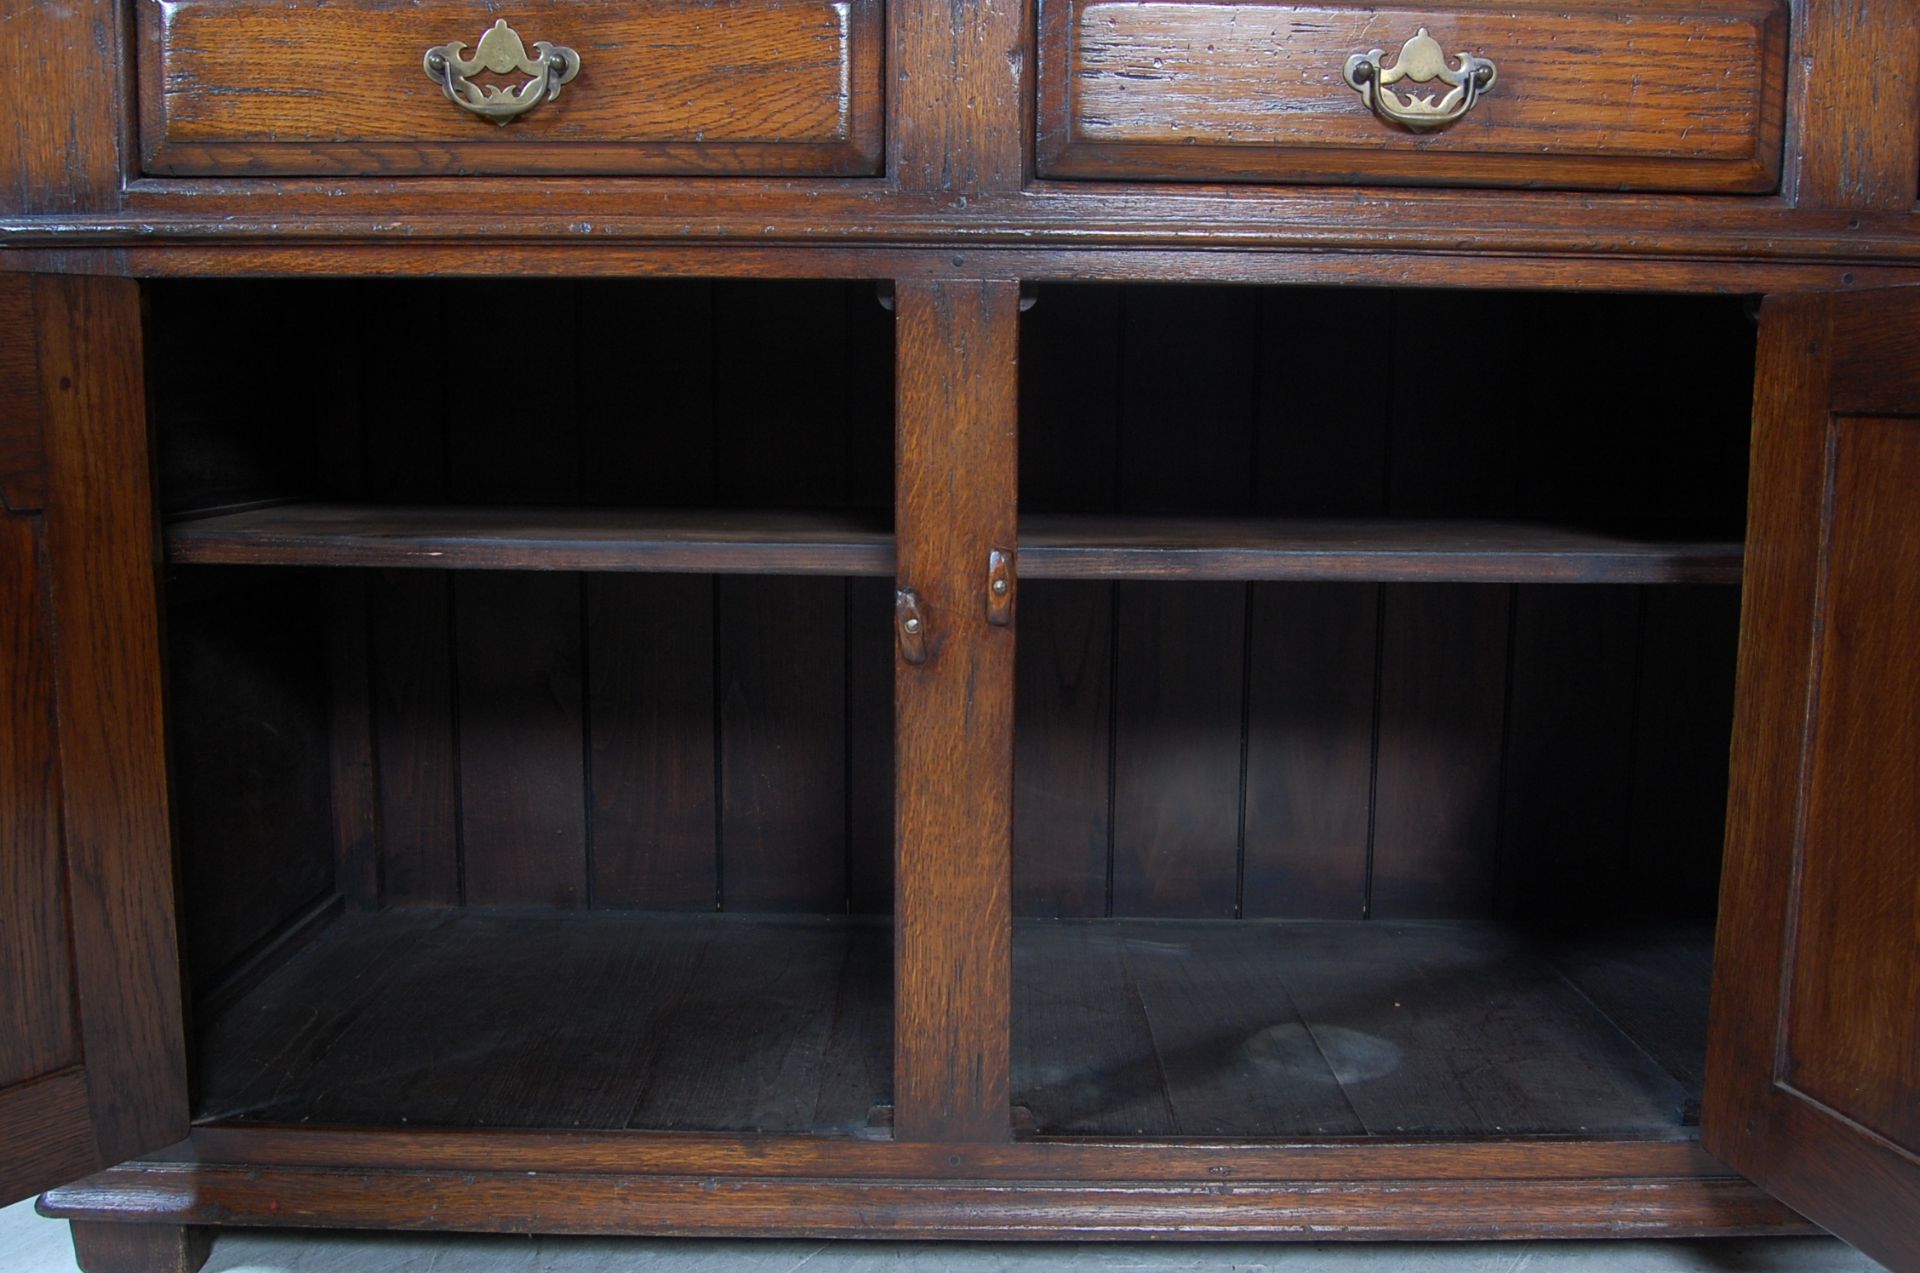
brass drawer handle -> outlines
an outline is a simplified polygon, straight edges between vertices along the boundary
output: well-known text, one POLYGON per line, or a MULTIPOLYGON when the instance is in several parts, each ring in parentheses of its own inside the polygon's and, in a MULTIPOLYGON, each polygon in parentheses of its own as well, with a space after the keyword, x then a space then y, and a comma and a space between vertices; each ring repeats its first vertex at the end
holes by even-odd
POLYGON ((1496 68, 1490 60, 1470 54, 1459 54, 1457 68, 1448 69, 1442 46, 1422 27, 1402 48, 1393 66, 1382 68, 1384 50, 1376 48, 1365 54, 1353 54, 1345 64, 1345 79, 1379 118, 1420 133, 1446 126, 1467 115, 1478 99, 1479 94, 1495 84, 1496 68), (1451 90, 1436 101, 1434 95, 1400 97, 1388 87, 1404 79, 1422 85, 1438 80, 1451 90))
POLYGON ((501 18, 481 36, 471 59, 465 57, 466 45, 458 41, 427 49, 423 63, 427 76, 440 86, 448 99, 460 107, 502 125, 536 107, 540 102, 554 100, 580 70, 580 57, 573 49, 539 40, 530 58, 519 35, 501 18), (517 88, 474 84, 467 78, 482 71, 503 75, 517 71, 532 77, 517 88))

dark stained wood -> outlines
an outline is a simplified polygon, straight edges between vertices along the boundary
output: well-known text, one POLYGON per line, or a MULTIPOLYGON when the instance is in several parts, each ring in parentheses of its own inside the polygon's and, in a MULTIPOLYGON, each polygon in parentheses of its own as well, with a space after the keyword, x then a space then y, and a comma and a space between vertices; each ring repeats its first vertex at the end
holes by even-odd
POLYGON ((971 199, 983 193, 1018 190, 1025 172, 1032 70, 1028 46, 1032 20, 1029 3, 953 0, 945 9, 893 3, 889 20, 887 172, 902 191, 971 199))
MULTIPOLYGON (((1913 888, 1920 802, 1911 776, 1920 760, 1920 687, 1908 632, 1920 600, 1920 526, 1911 494, 1920 478, 1920 395, 1907 400, 1903 416, 1841 414, 1835 406, 1861 394, 1862 339, 1911 367, 1920 320, 1912 293, 1888 292, 1842 302, 1832 297, 1771 301, 1762 313, 1749 542, 1753 565, 1744 601, 1728 834, 1702 1129, 1710 1149, 1794 1206, 1894 1268, 1920 1264, 1912 1215, 1920 1210, 1914 1033, 1920 1026, 1920 988, 1910 956, 1917 911, 1913 888)), ((1895 369, 1891 383, 1912 382, 1911 373, 1895 369)))
POLYGON ((895 882, 894 801, 893 590, 890 579, 853 579, 847 585, 848 870, 850 911, 857 914, 891 914, 895 882))
POLYGON ((722 903, 727 910, 838 912, 847 905, 846 690, 845 586, 841 581, 747 577, 716 582, 718 777, 721 804, 720 873, 722 903))
MULTIPOLYGON (((1454 208, 1467 222, 1407 230, 1399 223, 1345 230, 1253 225, 1204 201, 1207 187, 1194 188, 1198 205, 1161 208, 1166 219, 1143 229, 1129 220, 1108 230, 1113 248, 1082 252, 1087 226, 1045 203, 1053 188, 1036 186, 1016 207, 1047 212, 1038 225, 1011 216, 994 231, 1024 246, 969 245, 935 255, 885 239, 870 245, 821 242, 816 218, 784 227, 800 242, 774 250, 766 219, 753 221, 751 253, 741 243, 695 239, 711 225, 667 217, 582 235, 577 222, 489 223, 486 239, 402 243, 391 220, 368 221, 361 241, 340 235, 336 220, 313 221, 317 241, 298 244, 260 237, 260 226, 223 222, 217 243, 171 227, 175 246, 158 246, 171 230, 142 221, 140 235, 125 247, 90 222, 63 231, 39 221, 13 226, 0 217, 0 233, 20 246, 0 256, 0 268, 59 272, 76 268, 173 278, 207 278, 237 273, 395 278, 417 270, 467 277, 508 273, 560 278, 938 279, 953 274, 1083 282, 1139 281, 1492 289, 1541 288, 1642 293, 1700 292, 1728 295, 1902 286, 1918 276, 1901 241, 1789 235, 1813 255, 1781 257, 1745 237, 1684 234, 1666 240, 1660 224, 1627 223, 1599 241, 1586 229, 1571 240, 1558 226, 1539 228, 1537 238, 1479 229, 1483 208, 1454 208), (1615 235, 1631 235, 1636 224, 1667 248, 1698 248, 1705 256, 1620 252, 1615 235), (1188 219, 1210 213, 1212 232, 1233 238, 1238 246, 1199 253, 1179 247, 1206 232, 1188 219), (672 241, 616 236, 643 230, 672 241), (1468 243, 1493 256, 1462 254, 1468 243)), ((1587 202, 1559 209, 1573 224, 1588 224, 1587 202)))
POLYGON ((895 662, 897 823, 894 1134, 898 1139, 995 1142, 1009 1138, 1009 1034, 1015 629, 986 623, 982 588, 990 550, 1015 543, 1018 285, 1010 281, 897 285, 897 585, 919 593, 926 618, 927 662, 895 662))
MULTIPOLYGON (((1636 679, 1643 633, 1640 595, 1626 588, 1558 589, 1523 587, 1514 590, 1495 905, 1498 915, 1546 923, 1583 917, 1602 919, 1619 914, 1627 882, 1637 722, 1636 679)), ((1669 878, 1712 846, 1715 836, 1709 827, 1691 847, 1672 835, 1660 874, 1669 878)), ((1664 759, 1679 770, 1676 783, 1693 776, 1685 747, 1664 759)), ((1651 800, 1643 813, 1650 825, 1668 816, 1667 804, 1651 800)), ((1719 765, 1718 754, 1709 750, 1698 768, 1719 765)), ((1707 913, 1705 901, 1685 914, 1707 913)))
MULTIPOLYGON (((445 569, 518 569, 878 576, 893 570, 892 543, 883 519, 855 512, 282 504, 175 522, 167 530, 167 559, 176 564, 273 564, 445 569)), ((1741 552, 1736 543, 1666 541, 1549 525, 1425 519, 1325 519, 1032 514, 1021 520, 1020 575, 1026 579, 1311 580, 1737 583, 1741 552)))
MULTIPOLYGON (((715 755, 714 587, 710 577, 620 575, 585 579, 585 636, 591 894, 596 906, 710 910, 720 903, 715 755)), ((577 401, 580 425, 580 496, 591 504, 623 507, 712 502, 715 484, 713 285, 704 281, 676 281, 643 288, 587 282, 576 288, 577 401)))
POLYGON ((329 703, 330 790, 334 832, 335 886, 344 899, 356 909, 375 909, 380 903, 380 835, 369 639, 368 580, 363 573, 333 577, 326 586, 324 627, 329 703))
POLYGON ((881 5, 875 0, 732 0, 721 7, 684 0, 583 10, 538 0, 517 7, 509 20, 529 46, 542 40, 573 48, 582 56, 579 74, 558 96, 502 127, 455 106, 425 74, 420 61, 427 48, 459 40, 471 49, 498 16, 484 5, 448 0, 422 5, 341 7, 310 0, 140 5, 143 167, 168 174, 675 173, 873 173, 880 157, 881 5), (349 47, 374 50, 355 76, 341 77, 338 50, 349 47))
POLYGON ((0 829, 0 895, 6 908, 0 926, 0 981, 9 991, 0 1001, 0 1092, 79 1063, 80 1051, 72 998, 74 972, 69 942, 65 879, 60 849, 62 817, 57 759, 52 631, 38 525, 24 517, 0 515, 0 683, 8 687, 0 722, 0 829))
POLYGON ((1360 919, 1367 911, 1375 703, 1379 665, 1379 586, 1364 584, 1255 587, 1250 621, 1243 913, 1250 918, 1360 919))
POLYGON ((11 116, 0 128, 0 206, 14 214, 62 214, 117 209, 123 179, 132 167, 129 142, 131 104, 124 88, 131 41, 125 7, 111 0, 83 0, 73 4, 22 6, 0 25, 0 65, 50 87, 38 108, 11 116))
POLYGON ((1036 515, 1022 519, 1021 575, 1026 579, 1081 578, 1313 581, 1358 580, 1404 582, 1737 583, 1741 553, 1737 543, 1662 541, 1556 525, 1424 518, 1062 517, 1036 515))
MULTIPOLYGON (((1028 554, 1038 547, 1030 534, 1022 533, 1016 667, 1014 902, 1016 914, 1101 916, 1107 913, 1111 850, 1113 588, 1105 583, 1036 584, 1028 554)), ((1116 496, 1122 314, 1127 293, 1121 288, 1045 287, 1021 318, 1019 498, 1028 528, 1037 514, 1099 515, 1112 513, 1116 496)))
POLYGON ((716 908, 720 897, 714 757, 715 704, 712 666, 715 614, 712 579, 702 576, 636 576, 594 580, 588 591, 587 628, 591 803, 589 810, 593 841, 591 894, 596 905, 660 910, 716 908))
POLYGON ((1683 919, 1704 914, 1717 900, 1720 877, 1720 847, 1725 839, 1728 776, 1725 762, 1734 721, 1735 677, 1740 620, 1740 594, 1732 589, 1649 590, 1643 594, 1636 717, 1633 742, 1627 892, 1636 911, 1649 917, 1683 919))
POLYGON ((649 1071, 625 1125, 638 1128, 761 1131, 807 1130, 822 1135, 864 1135, 870 1108, 889 1101, 891 1038, 888 930, 879 924, 771 918, 739 923, 711 922, 687 989, 644 1048, 650 1055, 649 1071))
POLYGON ((166 613, 169 713, 174 823, 179 840, 181 919, 189 984, 198 995, 223 978, 235 962, 336 889, 336 822, 330 788, 331 707, 324 648, 324 580, 281 572, 264 580, 197 576, 169 589, 166 613))
MULTIPOLYGON (((1088 0, 1043 0, 1041 5, 1038 164, 1044 176, 1394 183, 1751 192, 1773 189, 1778 177, 1787 90, 1787 5, 1765 0, 1682 6, 1663 2, 1574 8, 1549 4, 1380 11, 1370 6, 1221 0, 1145 5, 1088 0), (1376 119, 1343 77, 1348 55, 1383 48, 1390 68, 1404 43, 1427 26, 1451 59, 1467 52, 1492 59, 1499 75, 1465 119, 1422 134, 1376 119)), ((1401 99, 1446 93, 1444 84, 1403 82, 1394 90, 1401 99)))
MULTIPOLYGON (((455 576, 452 603, 463 901, 479 905, 587 905, 590 869, 586 809, 585 662, 582 581, 565 575, 506 572, 455 576)), ((543 306, 544 322, 515 339, 518 356, 561 377, 510 411, 488 401, 476 409, 454 402, 447 413, 448 494, 472 502, 564 502, 577 497, 581 480, 573 284, 559 284, 530 295, 524 286, 503 282, 448 286, 448 313, 502 314, 535 300, 543 306)), ((461 346, 451 344, 450 356, 457 365, 461 346)))
MULTIPOLYGON (((1281 972, 1302 1017, 1331 1062, 1354 1109, 1370 1134, 1454 1134, 1519 1135, 1560 1132, 1589 1135, 1690 1136, 1682 1115, 1688 1093, 1668 1071, 1539 956, 1529 941, 1491 927, 1374 923, 1302 926, 1302 936, 1280 950, 1281 972)), ((1663 996, 1699 995, 1700 983, 1683 980, 1662 989, 1663 996)))
POLYGON ((450 581, 444 575, 374 572, 369 578, 369 643, 378 653, 372 677, 376 753, 379 757, 378 812, 382 904, 388 905, 452 905, 461 902, 458 848, 459 788, 453 710, 453 679, 449 618, 450 581))
POLYGON ((1111 842, 1109 794, 1112 780, 1112 587, 1096 582, 1062 582, 1023 586, 1019 611, 1019 649, 1016 661, 1014 904, 1016 915, 1099 916, 1107 913, 1111 842))
POLYGON ((1683 1086, 1691 1102, 1697 1102, 1703 1085, 1707 1042, 1707 1009, 1713 970, 1713 949, 1709 934, 1698 927, 1640 927, 1546 939, 1541 946, 1545 958, 1683 1086))
POLYGON ((535 507, 385 506, 294 503, 175 523, 168 529, 168 557, 174 563, 302 564, 399 568, 635 571, 764 574, 885 575, 893 569, 892 539, 884 518, 840 511, 535 507))
POLYGON ((1133 583, 1119 586, 1115 595, 1116 647, 1112 914, 1232 917, 1238 912, 1246 588, 1225 584, 1175 586, 1133 583))
MULTIPOLYGON (((841 912, 847 908, 847 583, 841 578, 753 577, 716 579, 715 638, 722 900, 726 909, 841 912)), ((713 303, 716 355, 713 412, 716 502, 728 508, 785 507, 811 511, 844 507, 849 493, 847 454, 850 444, 847 305, 872 302, 855 287, 818 282, 774 287, 730 283, 716 286, 713 303)), ((885 435, 871 441, 884 455, 885 435)))
POLYGON ((1022 919, 1015 924, 1012 1019, 1013 1099, 1034 1118, 1038 1134, 1085 1134, 1120 1141, 1171 1128, 1176 1120, 1142 999, 1128 974, 1127 951, 1116 925, 1072 920, 1051 922, 1022 919))
POLYGON ((211 1228, 160 1224, 107 1224, 81 1221, 71 1225, 76 1261, 83 1273, 198 1273, 210 1256, 213 1232, 211 1228))
POLYGON ((0 1195, 8 1205, 47 1187, 75 1179, 106 1164, 94 1137, 86 1074, 76 1065, 0 1089, 0 1119, 9 1130, 4 1158, 0 1158, 0 1195))
POLYGON ((1578 1138, 1349 1138, 1310 1141, 1024 1138, 1003 1143, 958 1145, 888 1139, 684 1133, 664 1135, 584 1131, 566 1137, 526 1130, 374 1129, 231 1125, 195 1127, 190 1140, 146 1158, 152 1164, 318 1167, 426 1165, 439 1170, 483 1170, 511 1161, 537 1172, 629 1172, 664 1175, 709 1173, 716 1178, 805 1176, 836 1166, 848 1181, 945 1179, 960 1165, 1001 1181, 1089 1180, 1144 1183, 1190 1183, 1211 1181, 1378 1182, 1410 1179, 1575 1181, 1625 1177, 1710 1179, 1728 1177, 1729 1170, 1691 1140, 1609 1140, 1578 1138))
POLYGON ((1369 874, 1369 915, 1391 919, 1491 918, 1495 897, 1495 862, 1486 847, 1496 842, 1500 805, 1510 589, 1486 584, 1444 590, 1420 585, 1394 585, 1383 589, 1377 748, 1369 874))
POLYGON ((884 926, 792 917, 746 918, 604 911, 596 913, 471 910, 346 916, 202 1026, 199 1122, 573 1129, 639 1128, 842 1133, 862 1131, 868 1107, 885 1101, 890 1036, 884 926), (828 1090, 828 1083, 862 1083, 859 1091, 828 1090))
MULTIPOLYGON (((371 570, 367 578, 372 700, 382 905, 451 905, 460 902, 458 751, 456 735, 451 580, 443 575, 371 570)), ((375 406, 411 427, 364 427, 363 480, 366 497, 377 501, 446 500, 448 469, 446 417, 452 405, 438 389, 439 369, 447 358, 447 307, 444 287, 435 284, 385 285, 367 293, 354 347, 362 413, 375 406)))
POLYGON ((1908 15, 1883 6, 1842 3, 1802 4, 1793 36, 1796 57, 1813 69, 1804 78, 1789 172, 1796 204, 1810 208, 1881 208, 1910 210, 1920 193, 1920 149, 1914 142, 1913 121, 1920 118, 1920 76, 1901 72, 1886 75, 1847 73, 1846 67, 1906 68, 1920 61, 1920 30, 1908 15))
POLYGON ((48 462, 47 506, 43 521, 56 645, 54 681, 59 722, 59 773, 79 1016, 95 1132, 103 1160, 116 1161, 173 1142, 186 1133, 187 1083, 167 782, 160 637, 155 589, 156 527, 147 476, 150 471, 138 288, 124 279, 40 278, 35 288, 48 462))
MULTIPOLYGON (((862 1181, 854 1187, 821 1177, 711 1181, 699 1174, 637 1178, 625 1173, 576 1174, 494 1170, 447 1172, 388 1168, 340 1171, 157 1164, 129 1166, 59 1192, 55 1215, 107 1216, 124 1207, 159 1218, 282 1226, 300 1220, 360 1229, 391 1224, 402 1206, 416 1227, 425 1213, 435 1227, 467 1231, 550 1233, 1013 1239, 1058 1233, 1063 1239, 1324 1240, 1329 1234, 1352 1238, 1415 1239, 1441 1231, 1464 1238, 1668 1237, 1809 1232, 1804 1222, 1740 1178, 1609 1178, 1554 1182, 1508 1178, 1498 1185, 1417 1177, 1333 1187, 1285 1180, 1166 1186, 1098 1183, 1058 1178, 1016 1189, 971 1179, 862 1181), (309 1200, 304 1215, 287 1215, 281 1189, 309 1200)), ((941 1146, 942 1160, 965 1155, 968 1145, 941 1146)))
MULTIPOLYGON (((1358 1135, 1569 1134, 1684 1137, 1682 1084, 1521 936, 1473 924, 1137 921, 1022 921, 1017 928, 1016 1098, 1029 1106, 1042 1135, 1244 1137, 1358 1135)), ((1656 1030, 1704 1009, 1706 981, 1696 975, 1660 985, 1635 984, 1652 999, 1636 1023, 1672 1052, 1656 1030)), ((1607 966, 1596 958, 1585 971, 1605 997, 1607 966)), ((1680 1047, 1703 1041, 1696 1029, 1677 1040, 1680 1047)), ((1594 942, 1568 939, 1568 952, 1590 949, 1594 942)), ((1694 931, 1693 949, 1703 950, 1707 934, 1694 931)))
MULTIPOLYGON (((1222 584, 1194 587, 1130 584, 1115 589, 1114 753, 1112 914, 1231 916, 1238 909, 1247 588, 1222 584)), ((1122 317, 1116 492, 1119 510, 1128 514, 1235 514, 1246 510, 1251 486, 1246 461, 1254 431, 1253 399, 1258 310, 1253 293, 1225 289, 1143 289, 1128 295, 1122 317)))
POLYGON ((45 499, 45 456, 41 433, 43 414, 33 307, 33 278, 25 274, 0 275, 0 507, 17 512, 37 511, 45 499))
POLYGON ((469 905, 588 905, 589 871, 586 820, 584 682, 580 580, 570 575, 481 574, 462 576, 455 591, 455 654, 458 691, 457 723, 462 897, 469 905))
MULTIPOLYGON (((1365 915, 1380 641, 1380 588, 1367 584, 1331 587, 1255 586, 1249 598, 1247 755, 1242 903, 1246 917, 1350 919, 1365 915)), ((1391 418, 1370 395, 1354 392, 1351 332, 1366 330, 1394 337, 1395 295, 1360 289, 1269 290, 1260 293, 1252 510, 1272 519, 1374 519, 1384 511, 1388 494, 1391 418)), ((1369 534, 1393 531, 1387 522, 1353 520, 1369 534)))

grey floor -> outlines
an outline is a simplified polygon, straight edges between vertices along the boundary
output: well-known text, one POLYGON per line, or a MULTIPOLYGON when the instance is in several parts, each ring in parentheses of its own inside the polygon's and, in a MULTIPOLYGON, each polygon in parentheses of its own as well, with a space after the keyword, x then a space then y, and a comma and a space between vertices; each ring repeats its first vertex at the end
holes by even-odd
MULTIPOLYGON (((615 1270, 698 1273, 879 1273, 989 1273, 1000 1270, 1076 1269, 1155 1273, 1282 1270, 1286 1273, 1599 1273, 1876 1273, 1881 1267, 1836 1241, 1821 1239, 1685 1242, 1238 1245, 1020 1245, 619 1240, 569 1238, 433 1237, 261 1231, 229 1233, 215 1241, 209 1273, 611 1273, 615 1270)), ((71 1273, 75 1269, 64 1223, 43 1220, 24 1203, 0 1210, 0 1269, 7 1273, 71 1273)))

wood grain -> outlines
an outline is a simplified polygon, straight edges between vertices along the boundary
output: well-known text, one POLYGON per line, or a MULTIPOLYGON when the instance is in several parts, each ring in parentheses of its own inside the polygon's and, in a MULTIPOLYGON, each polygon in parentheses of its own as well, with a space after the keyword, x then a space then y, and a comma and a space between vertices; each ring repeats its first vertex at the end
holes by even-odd
POLYGON ((10 1131, 4 1155, 0 1157, 0 1196, 10 1204, 41 1190, 79 1178, 106 1165, 93 1133, 86 1076, 76 1065, 0 1089, 0 1117, 10 1131))
MULTIPOLYGON (((166 532, 166 557, 174 564, 326 565, 392 568, 632 571, 880 577, 894 570, 892 539, 883 518, 856 512, 301 504, 277 505, 171 523, 166 532)), ((1737 583, 1741 556, 1738 543, 1660 540, 1549 524, 1427 519, 1184 517, 1036 514, 1021 518, 1021 575, 1028 579, 1114 579, 1327 581, 1737 583)))
POLYGON ((139 5, 144 170, 166 174, 677 173, 872 173, 880 154, 880 4, 873 0, 730 0, 720 5, 681 0, 589 9, 545 0, 516 6, 511 23, 529 45, 540 39, 577 50, 582 69, 561 95, 502 127, 458 108, 424 74, 420 60, 428 48, 459 40, 471 48, 498 16, 485 6, 458 0, 339 7, 319 0, 191 0, 139 5), (339 61, 343 48, 365 51, 347 66, 339 61))
MULTIPOLYGON (((1710 6, 1654 2, 1575 9, 1552 5, 1426 9, 1267 4, 1254 0, 1166 0, 1145 4, 1044 0, 1040 26, 1039 169, 1045 176, 1312 181, 1752 192, 1773 189, 1779 175, 1786 94, 1786 5, 1743 0, 1710 6), (1349 55, 1384 48, 1388 67, 1403 44, 1426 26, 1452 57, 1469 52, 1493 60, 1499 76, 1464 120, 1423 134, 1375 119, 1342 75, 1349 55)), ((1404 83, 1395 91, 1403 98, 1446 86, 1404 83)))
POLYGON ((213 1231, 204 1227, 157 1224, 106 1224, 82 1221, 71 1224, 76 1261, 83 1273, 198 1273, 210 1255, 213 1231))
POLYGON ((887 171, 902 192, 930 192, 942 199, 969 200, 981 194, 1018 189, 1026 170, 1027 104, 1032 82, 1028 51, 1032 0, 951 0, 945 7, 911 2, 893 5, 889 21, 887 171))
POLYGON ((45 457, 41 434, 43 413, 33 306, 33 279, 29 274, 0 274, 0 507, 17 513, 38 510, 45 499, 45 457))
POLYGON ((1798 130, 1790 151, 1795 204, 1809 208, 1911 208, 1920 193, 1920 147, 1915 147, 1914 122, 1920 115, 1920 28, 1897 7, 1841 2, 1800 5, 1793 37, 1799 97, 1798 130))
POLYGON ((1381 589, 1365 583, 1253 589, 1251 600, 1242 914, 1250 918, 1354 919, 1367 910, 1381 589))
POLYGON ((897 285, 897 586, 916 590, 926 616, 928 659, 917 666, 896 661, 896 1048, 894 1135, 904 1140, 1002 1141, 1011 1135, 1008 1089, 1013 765, 1014 629, 986 623, 984 582, 989 551, 1015 545, 1018 284, 1010 282, 951 282, 897 285))
POLYGON ((0 899, 4 899, 4 921, 0 923, 0 981, 9 991, 0 1001, 0 1091, 77 1064, 81 1055, 72 1000, 74 981, 61 844, 61 813, 54 697, 53 641, 38 525, 24 517, 0 515, 0 683, 8 687, 0 728, 0 829, 0 899))
POLYGON ((54 667, 60 727, 59 761, 80 1020, 96 1134, 104 1160, 115 1161, 173 1142, 187 1132, 187 1082, 168 790, 159 625, 155 592, 156 530, 151 492, 138 288, 126 280, 46 277, 35 284, 49 471, 45 534, 57 652, 54 667))
POLYGON ((1727 842, 1702 1126, 1710 1150, 1891 1268, 1920 1263, 1913 1227, 1903 1219, 1920 1209, 1920 1170, 1915 1161, 1913 1038, 1920 1016, 1907 949, 1914 926, 1915 799, 1910 778, 1920 749, 1913 718, 1920 691, 1906 646, 1920 570, 1911 491, 1920 462, 1919 397, 1900 418, 1839 415, 1834 406, 1860 394, 1875 365, 1859 354, 1876 347, 1892 355, 1890 384, 1909 383, 1919 316, 1910 294, 1892 291, 1842 302, 1830 297, 1770 301, 1762 312, 1749 540, 1753 568, 1744 598, 1727 842))
POLYGON ((198 1119, 204 1122, 584 1130, 647 1129, 838 1134, 864 1133, 868 1108, 885 1102, 891 1039, 885 926, 839 919, 671 915, 636 911, 471 910, 347 916, 202 1026, 198 1119))
MULTIPOLYGON (((363 1229, 427 1215, 433 1227, 462 1231, 620 1234, 1015 1239, 1054 1235, 1065 1239, 1324 1240, 1329 1236, 1412 1240, 1442 1232, 1461 1238, 1670 1237, 1808 1232, 1805 1222, 1738 1177, 1629 1177, 1550 1182, 1511 1177, 1499 1185, 1415 1177, 1346 1185, 1286 1181, 1108 1184, 1059 1178, 1014 1188, 979 1180, 877 1181, 722 1179, 487 1170, 460 1172, 386 1168, 353 1172, 162 1164, 128 1166, 59 1192, 52 1203, 54 1215, 110 1217, 130 1212, 179 1222, 285 1226, 293 1221, 363 1229), (282 1204, 289 1192, 307 1200, 301 1214, 289 1216, 282 1204)), ((943 1158, 966 1153, 967 1145, 941 1146, 943 1158)))
POLYGON ((165 616, 173 804, 181 895, 189 900, 181 919, 189 984, 198 996, 223 980, 236 964, 336 889, 335 821, 329 784, 333 725, 324 651, 324 579, 285 573, 239 580, 223 573, 195 576, 168 589, 165 616))
POLYGON ((81 0, 70 4, 17 6, 0 25, 0 65, 50 88, 59 101, 11 115, 0 128, 0 204, 10 213, 39 214, 108 211, 119 207, 122 182, 132 168, 127 74, 131 42, 127 10, 113 0, 81 0))

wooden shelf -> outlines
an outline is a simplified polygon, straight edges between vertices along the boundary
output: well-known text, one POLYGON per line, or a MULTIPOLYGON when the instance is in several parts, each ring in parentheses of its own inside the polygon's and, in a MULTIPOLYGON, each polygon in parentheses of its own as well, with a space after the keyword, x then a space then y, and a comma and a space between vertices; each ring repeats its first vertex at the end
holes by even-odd
MULTIPOLYGON (((176 564, 209 564, 890 576, 894 570, 893 536, 882 518, 859 513, 571 508, 388 507, 300 502, 174 522, 166 531, 166 558, 176 564)), ((1532 523, 1378 519, 1308 520, 1035 515, 1022 518, 1020 571, 1027 579, 1296 580, 1733 584, 1742 576, 1742 546, 1736 542, 1650 540, 1532 523)))
MULTIPOLYGON (((1711 960, 1709 928, 1563 935, 1548 942, 1490 923, 1021 919, 1014 931, 1012 1092, 1041 1135, 1276 1137, 1565 1134, 1691 1139, 1687 1112, 1699 1094, 1711 960)), ((436 909, 344 915, 201 1024, 198 1121, 204 1123, 749 1131, 874 1136, 874 1108, 891 1100, 893 930, 883 918, 436 909)))
POLYGON ((165 533, 167 559, 172 563, 405 568, 740 573, 886 576, 894 572, 894 539, 884 520, 850 513, 527 507, 395 506, 297 502, 171 523, 165 533))
POLYGON ((873 1109, 890 1101, 892 1053, 892 932, 885 920, 781 915, 662 914, 632 911, 520 911, 455 908, 347 914, 200 1026, 197 1122, 796 1132, 868 1136, 873 1109))
POLYGON ((1738 583, 1742 575, 1743 546, 1736 542, 1677 542, 1635 539, 1594 531, 1531 523, 1442 520, 1193 518, 1097 516, 1030 516, 1021 521, 1020 573, 1026 578, 1066 578, 1421 582, 1738 583))
POLYGON ((1493 923, 1105 919, 1015 921, 1012 1091, 1040 1134, 1102 1137, 1273 1137, 1578 1135, 1659 1139, 1690 1139, 1704 1062, 1712 944, 1711 927, 1567 934, 1546 940, 1493 923))

